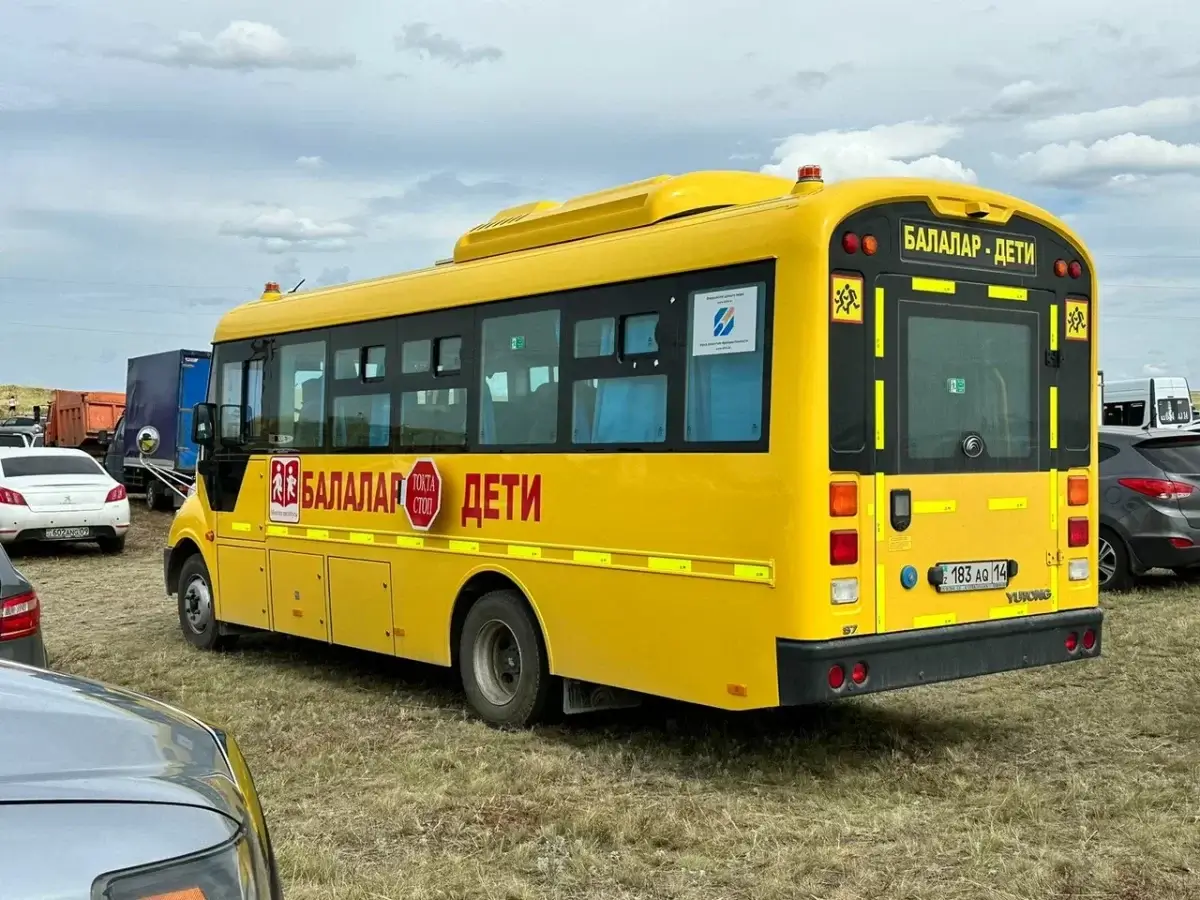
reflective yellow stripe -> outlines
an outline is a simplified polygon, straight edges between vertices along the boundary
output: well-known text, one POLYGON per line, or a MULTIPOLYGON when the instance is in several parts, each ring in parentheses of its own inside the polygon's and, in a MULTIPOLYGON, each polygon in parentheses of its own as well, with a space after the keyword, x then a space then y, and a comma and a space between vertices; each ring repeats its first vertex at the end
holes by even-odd
POLYGON ((465 553, 479 553, 480 546, 478 542, 457 540, 449 540, 449 549, 453 551, 465 553))
POLYGON ((577 550, 573 552, 573 561, 597 565, 611 565, 611 553, 577 550))
POLYGON ((990 285, 988 287, 988 294, 989 298, 994 299, 1017 301, 1028 301, 1028 292, 1025 288, 990 285))
POLYGON ((1022 510, 1027 508, 1029 500, 1025 497, 1011 497, 1009 498, 990 498, 988 502, 988 508, 993 511, 1004 510, 1022 510))
POLYGON ((1058 321, 1058 304, 1050 304, 1049 308, 1050 322, 1050 332, 1049 349, 1052 351, 1057 351, 1059 342, 1058 321))
POLYGON ((1050 386, 1050 414, 1049 445, 1052 450, 1058 448, 1058 390, 1057 386, 1050 386))
POLYGON ((536 546, 516 545, 508 545, 507 552, 511 556, 526 558, 541 558, 541 548, 536 546))
POLYGON ((250 532, 252 529, 251 523, 241 522, 232 522, 230 528, 236 532, 250 532))
POLYGON ((1050 527, 1052 531, 1058 532, 1058 505, 1059 497, 1058 474, 1056 469, 1051 469, 1049 473, 1050 485, 1050 527))
POLYGON ((875 356, 878 358, 884 358, 884 289, 878 286, 875 290, 875 356))
POLYGON ((913 277, 912 280, 912 290, 917 291, 947 294, 954 294, 956 291, 956 282, 938 279, 913 277))
POLYGON ((925 628, 940 627, 955 624, 956 620, 956 613, 945 613, 932 615, 920 616, 913 619, 913 628, 925 628))
POLYGON ((396 545, 408 548, 424 548, 424 538, 417 536, 412 536, 402 535, 396 537, 396 545))
POLYGON ((308 528, 306 532, 306 537, 310 539, 321 540, 328 540, 330 537, 330 531, 323 529, 308 528))
POLYGON ((921 514, 951 513, 956 511, 956 501, 952 500, 935 500, 933 501, 915 501, 913 504, 913 514, 921 514))
POLYGON ((692 568, 691 560, 655 557, 648 557, 648 567, 653 570, 659 571, 678 572, 690 572, 692 568))
POLYGON ((1016 604, 1008 606, 990 608, 989 614, 989 618, 994 619, 1014 618, 1027 615, 1029 612, 1028 604, 1016 604))
POLYGON ((876 568, 875 615, 876 633, 885 632, 885 622, 886 568, 883 562, 882 543, 885 538, 885 519, 887 506, 886 491, 886 476, 882 473, 874 475, 876 499, 874 503, 877 564, 876 568))
POLYGON ((765 581, 770 579, 770 570, 765 567, 755 566, 740 564, 735 564, 734 569, 735 577, 746 580, 761 581, 765 581))
POLYGON ((886 477, 883 473, 875 475, 876 497, 875 509, 876 517, 876 542, 883 542, 885 535, 884 530, 887 505, 885 481, 886 477))
POLYGON ((374 534, 368 533, 350 532, 349 537, 350 541, 355 543, 372 544, 374 543, 374 534))
POLYGON ((885 389, 883 380, 875 380, 875 449, 882 450, 885 446, 885 424, 884 420, 885 410, 885 389))
POLYGON ((886 577, 884 565, 879 564, 876 569, 876 598, 875 625, 877 633, 883 633, 885 629, 885 585, 886 577))
POLYGON ((266 529, 266 534, 273 536, 286 536, 289 534, 289 530, 286 526, 276 525, 268 525, 266 529))

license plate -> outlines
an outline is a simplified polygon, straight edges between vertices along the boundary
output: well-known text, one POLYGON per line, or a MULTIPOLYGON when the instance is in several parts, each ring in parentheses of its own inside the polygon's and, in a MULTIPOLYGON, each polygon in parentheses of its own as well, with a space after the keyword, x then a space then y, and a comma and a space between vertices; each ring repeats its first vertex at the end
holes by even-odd
POLYGON ((60 527, 56 528, 47 528, 44 536, 48 539, 77 539, 86 538, 91 535, 91 529, 88 527, 60 527))
POLYGON ((1008 564, 1006 560, 970 562, 941 564, 942 580, 938 587, 939 592, 949 592, 1000 589, 1008 586, 1008 564))

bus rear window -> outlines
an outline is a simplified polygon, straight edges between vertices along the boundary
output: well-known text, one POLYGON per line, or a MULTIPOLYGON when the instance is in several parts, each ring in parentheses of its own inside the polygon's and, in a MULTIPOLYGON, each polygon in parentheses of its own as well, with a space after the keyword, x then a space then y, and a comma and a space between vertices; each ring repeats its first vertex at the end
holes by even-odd
POLYGON ((902 425, 909 457, 915 460, 962 460, 961 443, 966 432, 977 432, 983 439, 988 457, 995 459, 1024 459, 1032 455, 1035 444, 1035 419, 1032 358, 1033 332, 1031 326, 1011 322, 981 321, 912 315, 908 321, 907 384, 902 425))

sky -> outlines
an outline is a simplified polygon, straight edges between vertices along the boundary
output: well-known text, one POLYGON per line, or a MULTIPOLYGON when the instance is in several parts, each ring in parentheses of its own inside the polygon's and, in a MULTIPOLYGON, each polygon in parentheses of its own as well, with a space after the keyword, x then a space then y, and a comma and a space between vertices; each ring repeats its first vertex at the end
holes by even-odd
POLYGON ((828 0, 614 0, 596 5, 536 0, 407 0, 399 3, 256 0, 166 4, 139 0, 4 0, 5 53, 0 58, 0 382, 73 389, 124 390, 126 358, 162 350, 207 348, 221 312, 258 296, 267 280, 305 289, 422 267, 449 255, 460 233, 516 202, 567 197, 659 174, 725 167, 793 175, 798 164, 821 163, 827 182, 864 175, 920 175, 971 182, 1016 194, 1059 214, 1079 232, 1098 260, 1100 353, 1106 378, 1182 373, 1200 388, 1200 69, 1200 5, 1130 9, 1114 0, 911 0, 828 0))

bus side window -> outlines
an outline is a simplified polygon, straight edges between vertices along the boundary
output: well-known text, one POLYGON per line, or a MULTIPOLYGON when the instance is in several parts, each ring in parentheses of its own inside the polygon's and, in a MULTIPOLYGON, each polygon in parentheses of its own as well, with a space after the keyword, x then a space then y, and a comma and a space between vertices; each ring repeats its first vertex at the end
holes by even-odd
POLYGON ((552 309, 483 319, 481 331, 481 402, 485 407, 480 421, 479 440, 481 445, 532 445, 555 444, 557 437, 559 349, 561 312, 552 309))
POLYGON ((289 449, 322 449, 324 445, 324 421, 325 341, 320 340, 297 344, 285 345, 279 349, 279 414, 277 443, 289 449))

